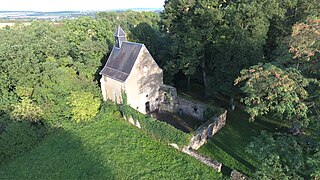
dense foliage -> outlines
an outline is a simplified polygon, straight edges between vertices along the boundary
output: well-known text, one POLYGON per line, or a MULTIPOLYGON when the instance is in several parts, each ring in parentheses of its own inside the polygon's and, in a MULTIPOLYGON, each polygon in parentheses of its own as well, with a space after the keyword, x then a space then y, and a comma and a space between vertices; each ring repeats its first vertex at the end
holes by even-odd
POLYGON ((56 23, 37 21, 28 24, 18 23, 14 26, 0 29, 0 52, 0 137, 1 141, 0 160, 3 161, 21 153, 29 150, 41 140, 45 133, 44 129, 51 129, 71 120, 78 122, 91 121, 98 112, 101 98, 98 82, 98 73, 105 61, 105 57, 109 52, 114 40, 113 34, 115 26, 127 23, 127 27, 131 29, 135 27, 141 22, 153 24, 157 21, 158 14, 148 12, 144 13, 130 11, 121 13, 99 13, 96 18, 86 17, 66 20, 56 23), (117 21, 117 15, 123 16, 122 21, 117 21))
POLYGON ((88 121, 94 118, 94 117, 98 112, 99 106, 100 108, 100 99, 96 98, 95 99, 92 93, 82 92, 72 92, 70 96, 69 98, 68 96, 69 103, 72 109, 71 112, 73 116, 72 119, 77 122, 81 122, 88 121))
MULTIPOLYGON (((171 57, 164 64, 164 70, 172 74, 166 78, 172 79, 185 76, 188 86, 193 83, 200 83, 203 87, 205 98, 218 94, 228 95, 233 103, 233 97, 242 96, 242 102, 246 105, 245 109, 249 113, 251 121, 262 115, 273 115, 279 122, 287 126, 292 125, 291 132, 301 132, 299 138, 309 141, 319 142, 319 134, 316 127, 320 124, 319 101, 320 97, 319 90, 319 56, 319 3, 311 0, 277 1, 254 1, 248 0, 240 1, 174 0, 166 0, 164 11, 161 15, 162 32, 169 37, 172 45, 168 49, 167 57, 171 57)), ((269 166, 275 168, 267 169, 263 166, 258 167, 257 172, 260 178, 275 178, 266 176, 268 173, 282 175, 287 178, 302 174, 305 178, 312 174, 311 172, 301 173, 286 161, 278 160, 276 155, 281 153, 276 149, 270 158, 269 166)), ((317 156, 314 151, 307 151, 303 145, 301 153, 288 148, 288 159, 301 155, 315 160, 317 156)), ((256 151, 255 157, 262 156, 264 152, 258 150, 264 148, 263 142, 263 136, 259 136, 254 142, 256 151)), ((282 139, 280 134, 266 134, 266 136, 274 136, 275 140, 282 139)), ((297 137, 288 134, 287 138, 296 141, 297 137)), ((305 168, 309 165, 305 163, 296 167, 305 168)), ((276 145, 276 141, 269 141, 270 146, 276 145)), ((281 141, 289 146, 289 141, 281 141)), ((316 148, 319 143, 314 143, 316 148)), ((314 174, 312 178, 318 178, 314 174)))
POLYGON ((237 84, 242 81, 246 81, 242 89, 244 93, 248 94, 249 96, 244 98, 243 101, 247 106, 247 110, 253 120, 257 115, 264 115, 270 112, 275 112, 283 115, 285 119, 290 119, 294 116, 302 118, 307 118, 308 109, 306 105, 302 102, 307 98, 308 94, 305 88, 308 84, 307 80, 303 78, 299 71, 291 68, 285 69, 283 70, 271 64, 267 63, 268 64, 260 64, 253 66, 248 69, 242 70, 240 74, 241 76, 235 80, 236 85, 237 84))
MULTIPOLYGON (((30 149, 42 139, 47 129, 73 122, 93 121, 102 117, 98 110, 101 97, 98 83, 99 73, 113 45, 113 29, 120 24, 127 33, 129 40, 144 43, 157 62, 164 70, 165 82, 174 83, 184 90, 194 84, 202 89, 205 100, 211 102, 217 94, 231 98, 231 102, 241 97, 247 111, 252 121, 266 115, 271 115, 283 126, 290 126, 297 131, 298 137, 288 133, 275 133, 265 132, 255 138, 246 150, 257 160, 256 173, 249 174, 257 178, 278 179, 301 177, 319 178, 320 104, 320 87, 319 4, 317 0, 301 0, 269 1, 247 0, 238 1, 222 0, 166 0, 163 13, 129 11, 125 12, 102 12, 97 14, 95 18, 85 17, 55 23, 36 21, 28 25, 20 24, 0 29, 0 56, 0 160, 6 160, 30 149)), ((187 142, 188 135, 166 124, 138 114, 124 105, 122 111, 140 120, 141 126, 150 134, 164 143, 177 143, 184 146, 187 142)), ((111 112, 117 117, 119 113, 115 107, 109 106, 111 112)), ((237 163, 231 163, 236 170, 237 163)), ((237 144, 244 149, 245 144, 237 144)), ((250 159, 249 155, 244 157, 250 159)))

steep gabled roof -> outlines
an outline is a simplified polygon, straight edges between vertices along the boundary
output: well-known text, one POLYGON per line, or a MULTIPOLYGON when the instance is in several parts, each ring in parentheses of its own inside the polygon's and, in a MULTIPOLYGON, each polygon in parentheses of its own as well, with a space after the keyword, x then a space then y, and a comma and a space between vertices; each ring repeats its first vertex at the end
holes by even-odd
POLYGON ((143 46, 143 44, 137 43, 127 42, 123 42, 121 48, 118 48, 114 47, 109 57, 105 66, 100 73, 101 74, 121 82, 124 82, 130 74, 131 70, 137 59, 141 49, 143 46))
POLYGON ((115 32, 114 36, 117 37, 125 37, 126 35, 123 29, 119 26, 118 27, 115 32))

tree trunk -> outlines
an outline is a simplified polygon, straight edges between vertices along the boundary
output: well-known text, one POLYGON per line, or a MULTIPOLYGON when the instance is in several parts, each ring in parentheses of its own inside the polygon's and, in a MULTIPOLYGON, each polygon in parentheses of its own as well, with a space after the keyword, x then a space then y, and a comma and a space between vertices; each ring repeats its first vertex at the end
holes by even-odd
POLYGON ((232 95, 230 98, 230 106, 231 110, 235 110, 235 107, 234 98, 232 95))
POLYGON ((191 78, 190 74, 187 78, 187 89, 190 90, 191 88, 191 78))
POLYGON ((206 62, 202 61, 201 66, 203 79, 204 89, 204 95, 206 99, 208 95, 207 90, 208 89, 207 76, 205 70, 205 63, 206 62))

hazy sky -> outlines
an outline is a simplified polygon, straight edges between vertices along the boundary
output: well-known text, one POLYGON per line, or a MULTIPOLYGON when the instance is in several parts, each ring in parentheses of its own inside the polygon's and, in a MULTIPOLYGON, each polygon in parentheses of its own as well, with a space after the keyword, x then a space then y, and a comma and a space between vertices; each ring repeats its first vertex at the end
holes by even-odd
POLYGON ((27 0, 2 0, 0 7, 0 11, 52 11, 75 10, 99 10, 104 11, 102 10, 118 9, 141 8, 162 8, 165 0, 84 0, 27 0))

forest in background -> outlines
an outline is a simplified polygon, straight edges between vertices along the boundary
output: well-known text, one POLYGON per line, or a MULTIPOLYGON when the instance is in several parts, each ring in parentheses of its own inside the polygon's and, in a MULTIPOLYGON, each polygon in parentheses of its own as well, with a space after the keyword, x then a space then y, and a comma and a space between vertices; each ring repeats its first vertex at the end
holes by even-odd
POLYGON ((279 132, 273 133, 263 132, 255 138, 247 149, 260 163, 253 177, 270 179, 315 178, 320 176, 320 153, 319 149, 320 115, 320 92, 319 83, 320 73, 319 50, 320 34, 319 5, 316 0, 260 1, 245 1, 170 0, 165 2, 165 7, 162 13, 128 11, 124 12, 102 12, 97 14, 95 18, 83 17, 73 20, 64 20, 59 24, 39 21, 27 26, 22 24, 0 29, 0 55, 0 161, 32 148, 46 134, 51 132, 49 126, 59 126, 67 121, 82 122, 88 121, 99 112, 101 97, 99 87, 99 73, 114 43, 114 28, 121 25, 127 33, 129 41, 144 43, 164 72, 165 83, 192 90, 194 85, 200 86, 207 101, 212 101, 215 96, 222 95, 230 98, 232 103, 241 100, 250 116, 250 121, 254 121, 256 117, 268 114, 285 124, 290 124, 296 136, 289 133, 279 132))

